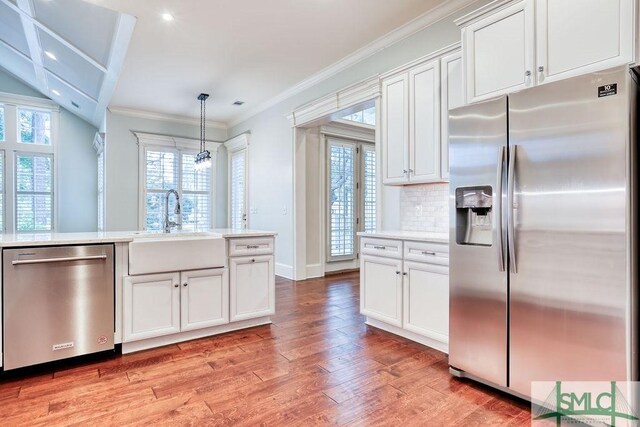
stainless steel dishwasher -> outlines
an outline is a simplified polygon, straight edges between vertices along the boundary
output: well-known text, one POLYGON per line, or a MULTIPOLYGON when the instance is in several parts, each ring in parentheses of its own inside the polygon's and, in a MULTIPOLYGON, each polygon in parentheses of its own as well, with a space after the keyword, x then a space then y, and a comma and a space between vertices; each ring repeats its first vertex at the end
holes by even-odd
POLYGON ((95 245, 8 249, 3 250, 3 302, 4 369, 8 370, 71 357, 114 349, 114 248, 112 244, 95 245))

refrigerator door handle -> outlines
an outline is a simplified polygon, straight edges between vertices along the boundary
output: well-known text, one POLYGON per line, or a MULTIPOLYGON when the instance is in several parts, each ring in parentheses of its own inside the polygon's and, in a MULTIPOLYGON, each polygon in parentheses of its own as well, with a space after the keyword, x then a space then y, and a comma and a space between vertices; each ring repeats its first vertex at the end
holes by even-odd
POLYGON ((496 245, 498 253, 498 267, 499 271, 505 271, 505 265, 504 255, 503 234, 502 211, 503 176, 504 172, 505 150, 505 146, 500 146, 498 152, 498 159, 497 178, 495 194, 495 222, 497 243, 496 245))
POLYGON ((509 154, 507 180, 507 204, 508 208, 507 212, 508 216, 507 222, 508 227, 507 234, 510 269, 511 273, 517 273, 517 269, 515 247, 515 218, 514 197, 515 177, 516 157, 517 145, 512 145, 509 149, 509 154))

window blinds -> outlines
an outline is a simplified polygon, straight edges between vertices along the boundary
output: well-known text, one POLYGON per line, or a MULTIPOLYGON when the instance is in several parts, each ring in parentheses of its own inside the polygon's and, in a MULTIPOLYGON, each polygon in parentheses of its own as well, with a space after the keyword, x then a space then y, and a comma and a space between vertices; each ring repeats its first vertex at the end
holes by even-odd
POLYGON ((230 226, 234 229, 244 229, 246 225, 246 151, 245 149, 232 153, 230 164, 230 226))

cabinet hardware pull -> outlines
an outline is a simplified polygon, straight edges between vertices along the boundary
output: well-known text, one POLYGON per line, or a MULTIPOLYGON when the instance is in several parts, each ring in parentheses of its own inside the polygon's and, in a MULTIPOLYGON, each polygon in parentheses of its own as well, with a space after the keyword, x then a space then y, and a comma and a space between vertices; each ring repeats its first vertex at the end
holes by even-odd
POLYGON ((415 171, 412 169, 407 170, 410 172, 408 173, 412 173, 415 171))
POLYGON ((407 276, 409 274, 407 272, 403 272, 403 276, 407 276))
POLYGON ((409 172, 405 169, 403 169, 403 174, 407 174, 409 172))
POLYGON ((538 72, 542 73, 544 70, 544 66, 539 66, 538 68, 538 72))
POLYGON ((531 75, 531 71, 529 70, 528 69, 525 73, 525 77, 530 77, 531 75))
POLYGON ((396 271, 396 274, 399 275, 402 273, 400 271, 396 271))
POLYGON ((177 288, 179 287, 179 284, 174 284, 174 287, 177 288))
POLYGON ((255 259, 251 259, 251 262, 254 263, 255 263, 256 260, 255 259))
POLYGON ((426 251, 422 251, 423 256, 424 255, 428 255, 435 256, 436 254, 436 252, 426 251))
POLYGON ((187 287, 188 283, 184 283, 183 286, 186 287, 187 287))
POLYGON ((257 245, 247 245, 247 249, 256 249, 260 247, 257 245))
POLYGON ((384 246, 374 246, 374 249, 382 250, 386 250, 386 247, 384 246))

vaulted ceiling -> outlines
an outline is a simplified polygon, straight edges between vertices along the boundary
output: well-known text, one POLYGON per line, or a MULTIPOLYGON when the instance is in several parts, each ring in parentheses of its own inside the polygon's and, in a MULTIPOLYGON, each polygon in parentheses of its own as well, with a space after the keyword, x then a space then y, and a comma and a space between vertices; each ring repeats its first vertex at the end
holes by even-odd
POLYGON ((112 109, 131 110, 194 118, 199 116, 198 93, 207 92, 212 95, 207 104, 207 119, 229 124, 256 111, 292 88, 388 33, 445 2, 439 0, 112 0, 0 0, 0 65, 66 107, 96 124, 107 103, 112 109), (51 59, 45 52, 55 53, 56 60, 51 59), (234 101, 244 101, 242 106, 233 105, 234 101))

